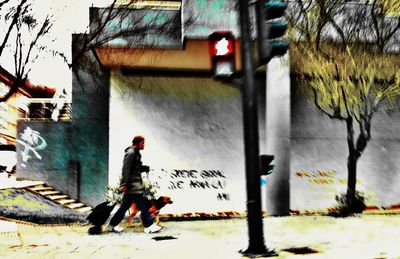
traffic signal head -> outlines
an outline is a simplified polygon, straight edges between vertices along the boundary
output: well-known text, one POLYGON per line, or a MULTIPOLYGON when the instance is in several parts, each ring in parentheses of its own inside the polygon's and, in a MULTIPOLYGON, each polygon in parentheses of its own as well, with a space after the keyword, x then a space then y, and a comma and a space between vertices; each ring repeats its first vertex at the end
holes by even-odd
POLYGON ((284 16, 285 12, 287 7, 286 4, 280 1, 266 0, 262 1, 263 5, 264 5, 265 19, 269 20, 279 18, 283 16, 284 16))
POLYGON ((234 51, 235 53, 234 44, 234 40, 233 36, 231 32, 215 32, 209 36, 209 46, 211 59, 213 67, 214 75, 218 77, 226 77, 231 76, 234 72, 235 67, 234 66, 234 51))
POLYGON ((257 22, 258 44, 258 49, 259 63, 264 64, 268 63, 271 59, 275 57, 284 55, 288 49, 289 43, 281 38, 284 36, 288 26, 288 23, 284 20, 284 16, 287 5, 281 1, 275 0, 258 0, 258 4, 256 13, 257 22))
POLYGON ((285 21, 280 20, 278 21, 269 21, 267 22, 268 26, 268 33, 269 39, 276 39, 284 36, 288 26, 288 23, 285 21))
POLYGON ((273 171, 274 165, 271 164, 274 158, 274 156, 272 155, 260 155, 260 174, 263 175, 268 175, 272 173, 273 171))

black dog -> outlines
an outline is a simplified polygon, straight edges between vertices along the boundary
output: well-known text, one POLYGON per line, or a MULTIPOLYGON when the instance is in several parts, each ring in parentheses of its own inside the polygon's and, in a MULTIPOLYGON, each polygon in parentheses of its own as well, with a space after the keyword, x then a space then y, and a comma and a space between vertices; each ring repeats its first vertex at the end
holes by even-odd
POLYGON ((93 235, 100 234, 102 230, 102 225, 106 222, 112 211, 117 203, 115 202, 103 202, 95 207, 92 211, 87 217, 87 219, 93 226, 88 229, 88 234, 93 235))

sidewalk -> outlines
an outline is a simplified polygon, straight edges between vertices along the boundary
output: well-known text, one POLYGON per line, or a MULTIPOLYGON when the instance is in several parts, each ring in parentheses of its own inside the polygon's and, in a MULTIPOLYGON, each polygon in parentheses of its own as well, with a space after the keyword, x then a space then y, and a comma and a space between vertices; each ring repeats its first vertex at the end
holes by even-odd
MULTIPOLYGON (((101 235, 89 236, 87 232, 88 227, 80 225, 60 226, 53 226, 33 225, 14 223, 16 228, 8 224, 9 232, 0 233, 0 258, 126 258, 134 258, 145 259, 150 258, 197 259, 226 259, 245 258, 238 251, 248 247, 247 223, 245 219, 223 220, 162 222, 164 228, 160 233, 148 235, 144 234, 142 228, 137 222, 127 228, 124 234, 106 233, 101 235)), ((354 258, 358 259, 369 258, 400 258, 400 216, 364 215, 358 218, 337 219, 329 217, 297 216, 264 219, 264 235, 267 247, 276 251, 280 255, 273 258, 336 258, 341 259, 354 258)))

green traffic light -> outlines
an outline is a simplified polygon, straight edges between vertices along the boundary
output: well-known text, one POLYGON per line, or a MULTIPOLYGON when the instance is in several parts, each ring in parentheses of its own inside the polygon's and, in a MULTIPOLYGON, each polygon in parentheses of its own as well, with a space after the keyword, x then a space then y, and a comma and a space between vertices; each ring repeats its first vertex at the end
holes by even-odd
POLYGON ((277 56, 282 56, 287 52, 289 44, 286 40, 278 38, 284 37, 288 26, 286 19, 284 18, 287 7, 287 3, 283 1, 275 0, 258 0, 257 5, 256 16, 257 20, 258 48, 258 64, 266 64, 273 58, 277 56))
POLYGON ((288 48, 289 44, 288 42, 282 41, 272 41, 271 44, 273 48, 288 48))
POLYGON ((288 26, 288 23, 285 21, 269 21, 268 24, 269 31, 268 34, 269 39, 279 38, 280 37, 284 36, 288 26))
POLYGON ((288 49, 289 45, 289 43, 284 41, 272 41, 271 44, 271 56, 281 56, 285 55, 288 49))
POLYGON ((260 158, 260 171, 261 175, 267 175, 271 174, 274 167, 275 166, 271 164, 274 158, 274 156, 272 155, 266 155, 262 154, 264 155, 260 155, 259 160, 260 158))
POLYGON ((280 1, 268 1, 264 3, 265 11, 265 15, 267 20, 278 18, 282 17, 285 13, 286 8, 287 8, 286 4, 280 1))
POLYGON ((278 1, 267 1, 269 2, 265 2, 264 5, 265 7, 270 8, 286 8, 286 4, 282 3, 284 2, 278 1))

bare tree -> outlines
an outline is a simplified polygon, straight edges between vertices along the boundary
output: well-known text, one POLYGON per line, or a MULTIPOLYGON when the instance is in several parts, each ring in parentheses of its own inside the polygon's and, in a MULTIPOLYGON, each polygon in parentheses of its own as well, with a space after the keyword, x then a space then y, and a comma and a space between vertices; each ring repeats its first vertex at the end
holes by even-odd
POLYGON ((348 156, 347 163, 348 176, 346 202, 349 215, 355 211, 357 164, 371 138, 372 116, 384 103, 395 107, 400 96, 400 60, 398 54, 388 54, 387 51, 398 48, 399 44, 396 38, 400 31, 400 15, 396 11, 396 1, 373 0, 356 3, 346 3, 336 0, 296 0, 296 6, 288 17, 292 23, 292 29, 291 34, 295 42, 292 46, 292 68, 316 107, 330 118, 345 122, 347 135, 348 156))
POLYGON ((0 59, 4 56, 5 51, 11 52, 13 57, 14 73, 15 80, 13 82, 9 90, 4 96, 0 96, 0 102, 4 102, 17 92, 20 87, 24 85, 31 70, 31 64, 39 57, 39 52, 47 48, 41 44, 41 39, 47 34, 48 34, 52 26, 51 16, 46 16, 42 21, 38 21, 34 16, 32 12, 32 3, 27 0, 21 0, 17 1, 11 0, 4 0, 0 2, 0 22, 6 26, 3 27, 4 31, 4 35, 2 39, 0 39, 0 59))
MULTIPOLYGON (((17 92, 19 87, 25 83, 31 70, 31 65, 38 57, 38 52, 50 52, 63 58, 69 68, 80 63, 82 65, 86 62, 79 62, 88 51, 93 51, 96 47, 123 42, 127 47, 129 45, 138 47, 143 46, 149 47, 155 44, 159 44, 160 37, 155 37, 162 35, 166 44, 170 43, 175 39, 181 40, 182 28, 188 28, 193 22, 196 17, 189 15, 182 26, 181 11, 173 12, 160 9, 137 9, 138 0, 125 1, 121 4, 119 0, 113 0, 110 5, 104 8, 91 8, 90 12, 91 18, 88 26, 89 32, 82 35, 78 50, 73 52, 70 61, 65 54, 57 50, 52 50, 47 46, 41 44, 41 39, 51 30, 53 20, 51 16, 46 16, 43 21, 38 21, 32 11, 33 0, 0 0, 0 23, 7 25, 0 43, 0 59, 5 52, 12 51, 13 55, 15 71, 14 72, 15 80, 8 93, 0 97, 0 102, 5 101, 11 96, 17 92)), ((90 64, 85 68, 90 70, 90 64)))

